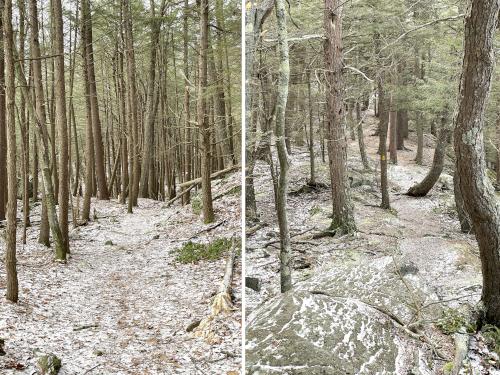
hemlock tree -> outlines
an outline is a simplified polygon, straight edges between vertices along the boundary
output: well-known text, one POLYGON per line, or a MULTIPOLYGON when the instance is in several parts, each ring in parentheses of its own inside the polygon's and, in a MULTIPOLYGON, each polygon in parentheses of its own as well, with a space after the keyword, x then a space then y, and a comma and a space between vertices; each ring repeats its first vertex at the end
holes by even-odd
POLYGON ((351 233, 357 229, 354 221, 353 208, 350 199, 347 169, 347 149, 346 126, 344 119, 343 93, 344 89, 342 79, 343 60, 342 47, 342 2, 337 0, 325 0, 324 19, 324 26, 326 37, 324 44, 325 71, 326 81, 326 112, 328 139, 328 149, 331 185, 332 189, 333 215, 331 229, 343 233, 351 233))
POLYGON ((455 120, 454 141, 457 174, 456 179, 466 212, 470 218, 479 247, 483 279, 482 302, 484 306, 485 323, 500 325, 500 208, 495 196, 493 187, 486 175, 485 153, 483 137, 485 109, 490 89, 494 64, 493 43, 500 7, 499 0, 473 0, 470 4, 465 19, 464 55, 457 114, 455 120))

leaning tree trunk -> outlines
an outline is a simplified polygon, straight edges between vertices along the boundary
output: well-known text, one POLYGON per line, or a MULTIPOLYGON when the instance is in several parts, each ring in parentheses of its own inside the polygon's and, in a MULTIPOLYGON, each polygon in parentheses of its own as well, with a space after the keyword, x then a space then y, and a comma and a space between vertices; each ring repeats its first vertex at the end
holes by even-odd
POLYGON ((337 230, 343 233, 350 233, 356 230, 352 205, 350 199, 347 169, 347 150, 346 127, 344 120, 343 91, 342 72, 343 66, 342 43, 342 0, 325 0, 324 21, 325 32, 327 37, 324 43, 324 51, 327 87, 326 96, 326 110, 328 125, 328 148, 330 172, 332 191, 333 214, 331 230, 337 230))
POLYGON ((413 186, 408 190, 407 195, 417 197, 421 197, 427 195, 428 193, 433 187, 438 180, 444 168, 444 161, 451 131, 450 126, 446 124, 446 117, 443 117, 442 126, 438 138, 434 154, 433 163, 428 173, 421 182, 413 186))
POLYGON ((458 187, 463 198, 464 207, 472 222, 472 228, 478 242, 482 267, 483 284, 482 299, 486 323, 500 325, 500 209, 495 196, 493 188, 486 174, 485 152, 483 137, 485 109, 490 89, 494 62, 494 36, 497 25, 500 6, 499 0, 473 0, 465 17, 464 55, 457 114, 455 120, 454 142, 458 187))
POLYGON ((8 192, 7 209, 7 226, 5 235, 6 241, 5 256, 6 278, 7 283, 6 298, 13 302, 17 302, 18 298, 18 288, 16 256, 16 231, 17 197, 16 153, 15 107, 15 85, 14 62, 13 51, 14 47, 12 23, 12 0, 6 0, 4 7, 0 2, 0 8, 4 8, 3 22, 5 61, 5 82, 6 104, 7 146, 7 169, 8 183, 7 188, 8 192))
POLYGON ((278 89, 276 103, 276 125, 275 129, 276 145, 279 163, 279 176, 276 194, 276 205, 280 234, 280 270, 281 292, 284 293, 292 288, 292 259, 289 227, 287 213, 287 196, 289 163, 285 138, 285 115, 288 96, 290 70, 289 67, 289 50, 287 36, 285 0, 275 0, 275 7, 278 31, 278 50, 279 56, 278 89))

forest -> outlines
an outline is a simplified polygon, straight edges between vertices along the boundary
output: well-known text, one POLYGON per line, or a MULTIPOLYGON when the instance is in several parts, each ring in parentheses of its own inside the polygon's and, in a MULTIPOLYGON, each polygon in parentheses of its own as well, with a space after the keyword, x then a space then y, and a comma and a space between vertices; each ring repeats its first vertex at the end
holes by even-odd
POLYGON ((246 374, 500 374, 500 123, 500 82, 499 78, 500 40, 498 33, 499 2, 495 0, 417 0, 332 0, 316 1, 252 0, 247 3, 245 23, 246 219, 245 286, 246 374))
POLYGON ((0 0, 0 338, 0 373, 83 374, 175 374, 237 374, 241 365, 241 166, 242 135, 241 66, 241 3, 231 0, 166 1, 98 0, 0 0))

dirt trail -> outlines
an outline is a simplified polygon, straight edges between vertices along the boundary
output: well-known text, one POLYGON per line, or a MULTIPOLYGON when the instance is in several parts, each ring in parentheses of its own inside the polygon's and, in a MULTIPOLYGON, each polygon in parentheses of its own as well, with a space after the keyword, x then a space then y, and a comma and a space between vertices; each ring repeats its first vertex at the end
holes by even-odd
MULTIPOLYGON (((186 331, 189 324, 208 315, 208 306, 223 276, 225 260, 185 265, 176 261, 174 250, 207 226, 203 225, 199 216, 193 214, 190 206, 165 208, 162 202, 140 199, 138 208, 131 214, 126 214, 126 207, 115 202, 92 202, 98 219, 87 225, 72 230, 70 234, 72 255, 66 265, 52 263, 52 253, 36 243, 37 227, 28 231, 28 245, 19 249, 20 302, 16 305, 0 301, 0 336, 6 340, 5 350, 8 354, 0 359, 0 370, 16 362, 26 366, 24 374, 34 373, 37 349, 57 354, 63 361, 62 374, 82 374, 86 372, 102 374, 185 374, 224 373, 240 368, 241 315, 239 310, 215 322, 218 342, 212 345, 186 331)), ((215 203, 217 220, 227 222, 215 229, 197 236, 192 240, 205 242, 239 233, 239 196, 227 195, 215 203)), ((237 309, 241 308, 240 272, 236 272, 233 285, 235 292, 237 309)), ((239 173, 215 185, 223 191, 229 186, 238 184, 239 173)))

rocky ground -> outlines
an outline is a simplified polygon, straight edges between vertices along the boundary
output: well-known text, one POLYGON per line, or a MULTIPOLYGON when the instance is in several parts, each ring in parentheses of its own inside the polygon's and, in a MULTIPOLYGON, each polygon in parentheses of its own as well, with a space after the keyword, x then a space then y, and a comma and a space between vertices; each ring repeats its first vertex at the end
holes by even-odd
MULTIPOLYGON (((0 374, 18 373, 35 374, 36 362, 42 353, 53 353, 62 360, 61 374, 238 374, 241 366, 241 263, 238 256, 233 281, 235 312, 217 317, 210 325, 211 334, 209 341, 185 330, 189 325, 208 316, 210 303, 223 277, 226 259, 188 264, 179 263, 176 250, 188 241, 207 243, 219 238, 240 237, 240 193, 225 195, 215 201, 216 223, 204 226, 200 214, 194 213, 191 206, 182 207, 177 203, 168 208, 163 202, 141 199, 133 214, 127 214, 124 206, 113 200, 108 202, 92 201, 94 219, 88 225, 70 229, 71 256, 66 264, 54 263, 52 251, 37 243, 38 225, 28 228, 28 244, 18 246, 20 299, 18 304, 8 303, 3 297, 0 301, 0 338, 6 340, 3 349, 6 354, 0 357, 0 374)), ((238 172, 214 183, 214 196, 239 186, 241 176, 238 172)), ((0 268, 0 296, 5 294, 5 273, 3 264, 0 268)), ((34 207, 32 220, 35 224, 39 222, 39 207, 34 207)), ((3 260, 4 244, 3 239, 0 243, 0 256, 3 260)))
MULTIPOLYGON (((477 246, 473 236, 460 233, 459 223, 454 210, 453 189, 449 160, 440 181, 426 198, 414 198, 404 195, 408 188, 425 176, 432 161, 434 141, 431 137, 426 138, 423 167, 414 163, 416 146, 415 135, 411 134, 404 151, 398 151, 398 165, 389 165, 391 212, 380 209, 378 152, 378 137, 373 136, 377 121, 369 115, 365 122, 365 140, 372 167, 372 172, 363 171, 356 141, 350 141, 348 156, 356 221, 359 230, 354 236, 314 239, 313 234, 328 228, 331 204, 329 187, 306 193, 298 191, 308 182, 309 156, 305 149, 295 148, 291 160, 290 193, 288 203, 294 265, 294 290, 281 297, 279 292, 278 227, 274 211, 272 188, 266 165, 260 163, 256 169, 260 223, 247 224, 246 276, 259 279, 259 291, 246 288, 247 313, 247 371, 253 374, 445 374, 453 368, 455 340, 471 339, 463 374, 500 374, 497 354, 487 348, 483 334, 461 335, 467 328, 470 313, 479 300, 481 291, 481 277, 477 246)), ((328 164, 317 161, 318 181, 329 185, 328 164)))

